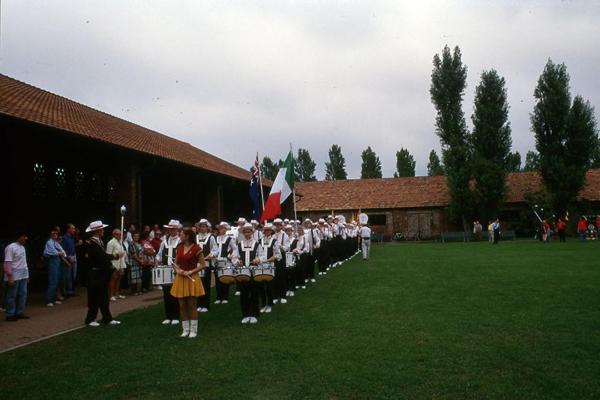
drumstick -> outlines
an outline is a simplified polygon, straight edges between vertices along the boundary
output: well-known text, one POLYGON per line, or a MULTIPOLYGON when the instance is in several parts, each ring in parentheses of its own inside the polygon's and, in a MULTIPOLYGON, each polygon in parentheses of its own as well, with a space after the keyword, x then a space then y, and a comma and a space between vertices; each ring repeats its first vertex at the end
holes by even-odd
MULTIPOLYGON (((175 261, 175 259, 172 259, 174 258, 169 256, 168 258, 172 261, 173 265, 176 266, 176 267, 181 269, 175 261)), ((193 282, 195 282, 195 280, 189 275, 183 275, 186 276, 193 282)))

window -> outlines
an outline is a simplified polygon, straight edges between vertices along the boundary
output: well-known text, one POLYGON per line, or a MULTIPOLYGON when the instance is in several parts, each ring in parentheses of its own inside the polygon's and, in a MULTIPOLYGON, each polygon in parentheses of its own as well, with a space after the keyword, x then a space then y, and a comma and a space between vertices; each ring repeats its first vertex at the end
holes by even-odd
POLYGON ((91 178, 91 200, 96 201, 103 201, 105 200, 105 196, 104 188, 102 184, 100 176, 97 174, 93 174, 91 178))
POLYGON ((108 201, 110 202, 114 202, 115 200, 116 186, 116 180, 114 177, 110 176, 107 178, 108 186, 108 201))
POLYGON ((386 219, 386 215, 384 214, 377 214, 375 215, 367 215, 369 216, 369 220, 368 221, 369 225, 386 225, 387 220, 386 219))
POLYGON ((74 195, 75 199, 80 200, 84 198, 85 188, 85 175, 83 171, 76 171, 74 178, 74 195))
POLYGON ((46 194, 47 185, 46 178, 46 171, 44 165, 41 163, 35 163, 33 167, 33 195, 36 197, 44 197, 46 194))
POLYGON ((56 197, 58 198, 62 198, 66 197, 66 176, 65 169, 63 168, 56 168, 55 173, 55 183, 56 197))

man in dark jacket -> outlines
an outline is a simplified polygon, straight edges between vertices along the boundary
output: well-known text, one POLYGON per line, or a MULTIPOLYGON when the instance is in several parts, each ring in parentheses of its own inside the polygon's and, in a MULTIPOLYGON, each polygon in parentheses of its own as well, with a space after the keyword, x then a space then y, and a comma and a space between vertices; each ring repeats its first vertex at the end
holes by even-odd
POLYGON ((107 254, 102 240, 104 233, 104 228, 108 226, 99 221, 94 221, 88 226, 86 230, 91 236, 85 247, 84 253, 88 267, 88 310, 85 322, 88 326, 96 327, 100 325, 96 320, 99 308, 103 318, 101 322, 105 324, 116 325, 121 323, 113 319, 109 309, 109 300, 108 285, 112 270, 112 266, 111 261, 119 257, 119 255, 115 255, 107 254))

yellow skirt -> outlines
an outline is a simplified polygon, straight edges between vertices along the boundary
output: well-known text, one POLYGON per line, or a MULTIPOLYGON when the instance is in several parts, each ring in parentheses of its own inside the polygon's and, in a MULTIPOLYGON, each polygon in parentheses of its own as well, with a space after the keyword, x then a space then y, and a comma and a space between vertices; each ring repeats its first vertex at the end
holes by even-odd
POLYGON ((170 293, 173 297, 177 298, 190 297, 200 297, 205 295, 205 292, 199 273, 194 274, 189 276, 195 280, 193 281, 186 276, 178 275, 175 276, 175 280, 172 286, 170 293))

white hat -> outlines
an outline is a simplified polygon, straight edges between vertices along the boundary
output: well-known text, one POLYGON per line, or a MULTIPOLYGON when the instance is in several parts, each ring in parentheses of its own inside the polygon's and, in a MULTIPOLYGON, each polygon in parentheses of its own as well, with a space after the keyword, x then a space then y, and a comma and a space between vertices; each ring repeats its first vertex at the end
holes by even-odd
POLYGON ((180 223, 178 220, 172 219, 171 219, 167 225, 162 225, 166 228, 175 229, 179 229, 181 224, 180 223))
POLYGON ((327 219, 334 219, 334 216, 332 215, 328 215, 327 219))
POLYGON ((269 230, 273 231, 274 228, 272 224, 270 223, 266 223, 263 227, 263 231, 265 230, 269 230))
POLYGON ((282 221, 287 224, 287 222, 288 224, 290 220, 287 218, 286 218, 282 221))
POLYGON ((319 224, 323 224, 325 223, 325 219, 321 218, 319 218, 318 222, 319 224))
POLYGON ((288 224, 289 225, 285 225, 284 227, 284 230, 293 229, 293 226, 288 224))
POLYGON ((259 223, 257 220, 253 219, 249 222, 253 225, 258 225, 259 223))
POLYGON ((254 231, 254 226, 253 228, 252 224, 246 222, 243 226, 242 228, 242 232, 248 230, 248 229, 252 231, 254 231))
POLYGON ((312 222, 311 220, 307 218, 307 219, 304 220, 304 224, 306 225, 307 224, 311 224, 312 226, 312 222))
POLYGON ((102 229, 103 229, 108 226, 108 225, 101 223, 103 222, 99 220, 97 221, 91 222, 87 228, 86 228, 85 232, 89 232, 96 231, 102 229))
POLYGON ((203 218, 204 219, 201 219, 198 223, 198 225, 203 225, 210 226, 210 224, 208 220, 203 218))
POLYGON ((230 227, 228 223, 224 221, 222 221, 216 226, 219 227, 226 227, 224 228, 229 229, 229 227, 230 227))
POLYGON ((240 223, 245 223, 247 222, 245 218, 241 217, 239 217, 237 221, 234 221, 239 224, 240 223))
POLYGON ((282 224, 283 222, 281 218, 276 218, 275 220, 274 218, 273 224, 282 224))

